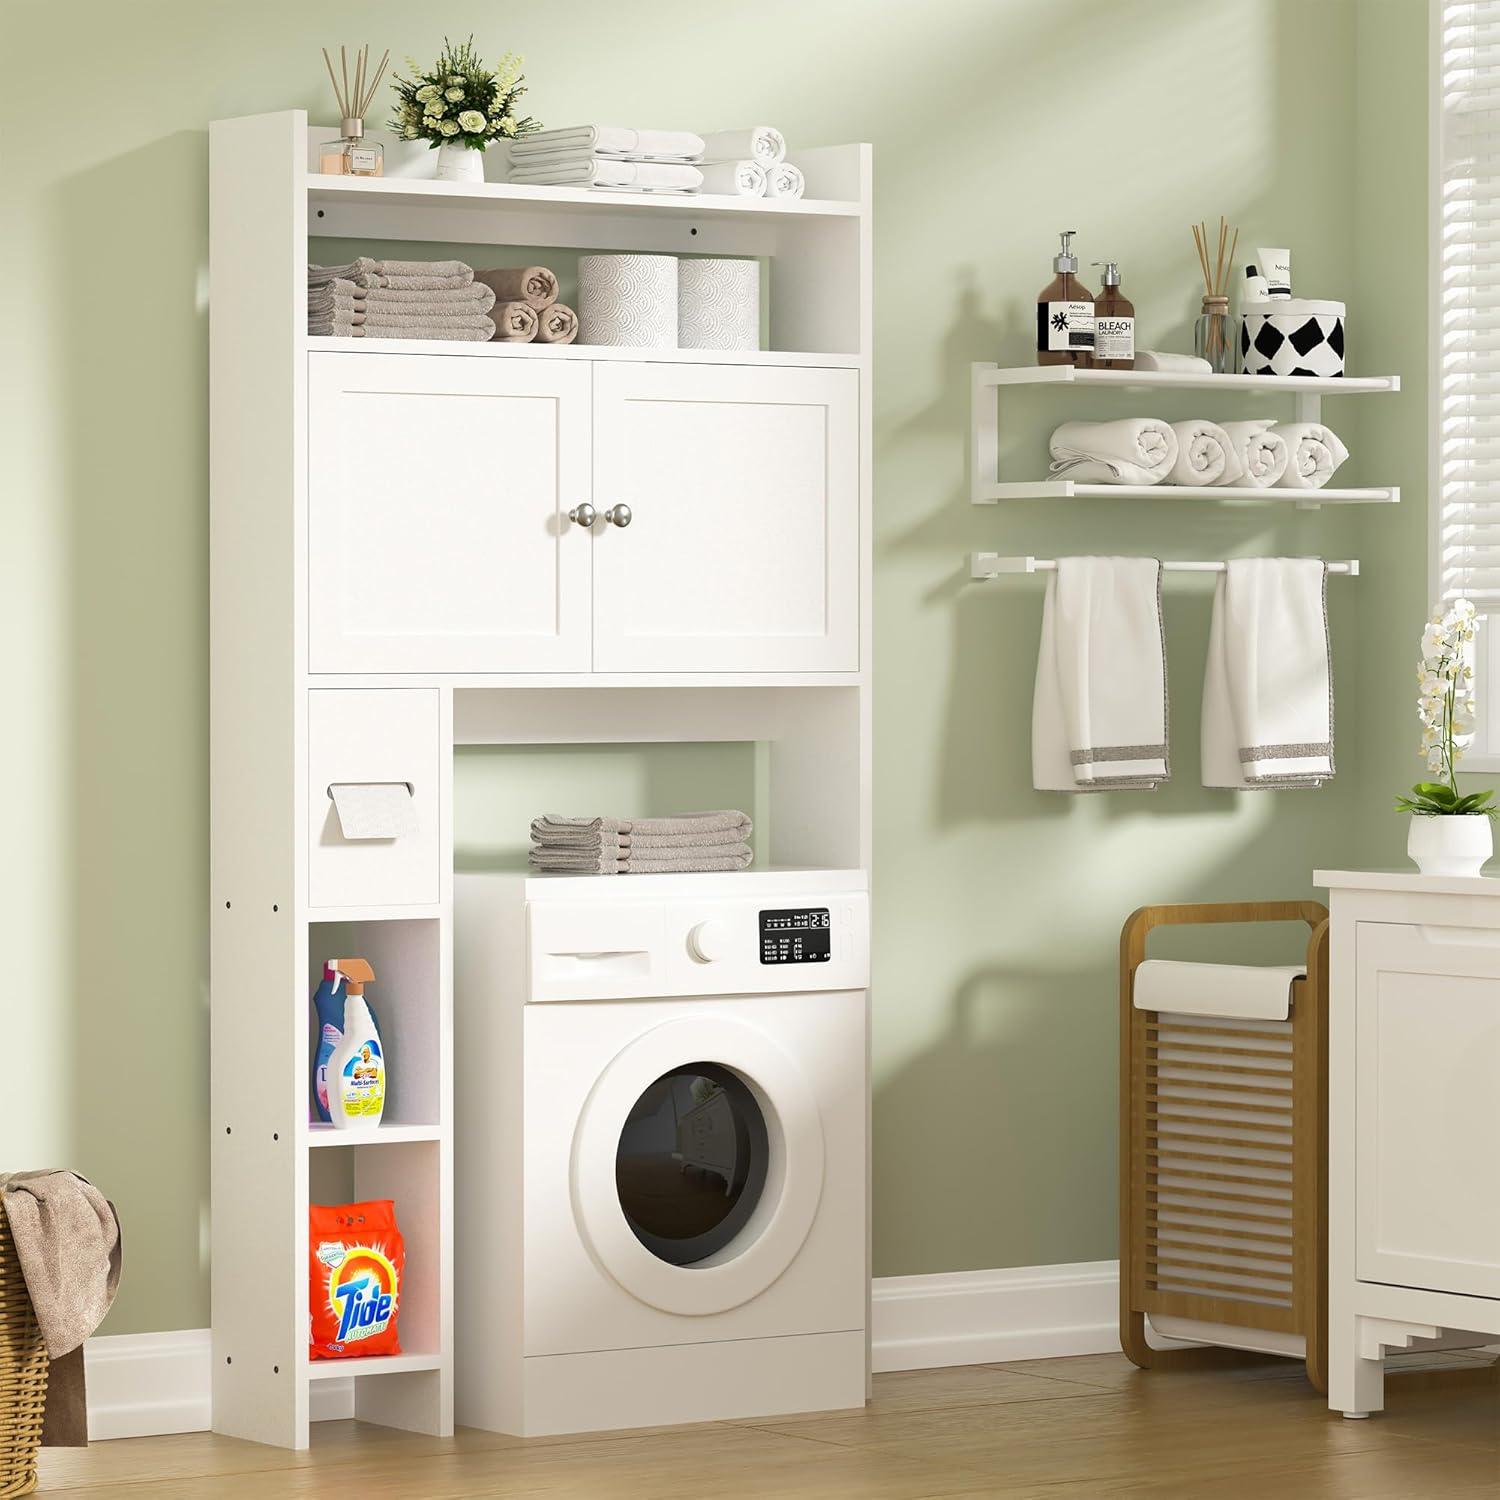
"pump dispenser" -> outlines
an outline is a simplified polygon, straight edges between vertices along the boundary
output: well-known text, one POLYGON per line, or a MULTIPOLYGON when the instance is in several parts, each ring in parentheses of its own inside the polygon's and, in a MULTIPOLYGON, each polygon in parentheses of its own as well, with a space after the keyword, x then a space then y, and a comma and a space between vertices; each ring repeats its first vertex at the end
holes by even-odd
POLYGON ((1121 291, 1118 261, 1103 261, 1103 286, 1094 303, 1094 338, 1093 367, 1103 369, 1131 370, 1134 366, 1134 308, 1121 291))
POLYGON ((382 1118, 387 1085, 385 1060, 371 1011, 364 997, 364 984, 375 979, 372 967, 363 960, 338 961, 346 988, 342 1035, 329 1060, 327 1071, 327 1086, 331 1123, 338 1129, 375 1127, 382 1118))
POLYGON ((1061 251, 1053 260, 1055 278, 1042 290, 1037 303, 1037 363, 1043 365, 1070 363, 1084 367, 1091 365, 1094 345, 1094 297, 1076 278, 1079 263, 1071 248, 1071 240, 1077 231, 1069 230, 1060 233, 1061 251))

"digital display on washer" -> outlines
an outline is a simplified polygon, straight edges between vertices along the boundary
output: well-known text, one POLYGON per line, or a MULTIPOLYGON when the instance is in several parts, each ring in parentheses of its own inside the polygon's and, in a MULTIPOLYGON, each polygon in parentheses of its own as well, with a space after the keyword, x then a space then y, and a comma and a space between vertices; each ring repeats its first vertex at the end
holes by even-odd
POLYGON ((761 948, 760 961, 764 964, 828 962, 831 957, 831 922, 829 908, 764 910, 759 913, 761 948))

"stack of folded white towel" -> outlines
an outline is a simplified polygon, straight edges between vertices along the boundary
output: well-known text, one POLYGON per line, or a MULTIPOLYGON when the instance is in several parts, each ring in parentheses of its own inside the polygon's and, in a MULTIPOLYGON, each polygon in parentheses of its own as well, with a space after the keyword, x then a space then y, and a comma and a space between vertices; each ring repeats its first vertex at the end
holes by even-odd
POLYGON ((1318 489, 1325 485, 1350 454, 1337 435, 1320 423, 1279 424, 1267 419, 1218 423, 1200 419, 1171 423, 1152 418, 1134 418, 1108 422, 1068 422, 1055 429, 1050 444, 1052 473, 1082 483, 1146 486, 1160 484, 1211 487, 1318 489))
POLYGON ((686 131, 644 130, 621 126, 587 125, 540 131, 515 141, 499 143, 509 182, 657 194, 709 193, 733 196, 802 198, 806 184, 801 170, 786 160, 785 137, 774 127, 761 125, 700 135, 686 131))
POLYGON ((341 266, 308 265, 308 334, 316 336, 474 341, 488 341, 495 335, 495 323, 489 315, 495 303, 495 292, 488 286, 475 283, 472 267, 457 261, 400 261, 361 257, 341 266))
MULTIPOLYGON (((1060 557, 1046 587, 1033 707, 1033 783, 1038 790, 1072 792, 1153 788, 1169 778, 1168 697, 1160 600, 1161 564, 1157 559, 1126 557, 1060 557)), ((1207 654, 1201 717, 1201 775, 1205 787, 1240 789, 1316 788, 1333 777, 1333 691, 1325 597, 1327 567, 1319 558, 1231 559, 1217 584, 1207 654)))
POLYGON ((532 820, 530 865, 541 872, 558 874, 611 875, 727 871, 747 869, 753 858, 749 842, 752 822, 742 811, 725 810, 640 819, 587 818, 546 815, 532 820))
POLYGON ((564 186, 626 192, 684 194, 699 191, 705 177, 697 164, 704 156, 705 140, 692 132, 637 129, 619 126, 587 125, 540 131, 504 145, 510 182, 542 186, 564 186))

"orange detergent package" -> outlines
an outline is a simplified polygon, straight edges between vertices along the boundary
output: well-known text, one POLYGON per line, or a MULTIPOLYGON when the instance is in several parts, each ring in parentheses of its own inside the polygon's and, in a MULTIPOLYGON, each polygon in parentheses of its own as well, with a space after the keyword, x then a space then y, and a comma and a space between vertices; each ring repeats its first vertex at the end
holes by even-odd
POLYGON ((313 1360, 400 1354, 396 1327, 404 1275, 404 1246, 391 1200, 332 1205, 310 1205, 310 1356, 313 1360))

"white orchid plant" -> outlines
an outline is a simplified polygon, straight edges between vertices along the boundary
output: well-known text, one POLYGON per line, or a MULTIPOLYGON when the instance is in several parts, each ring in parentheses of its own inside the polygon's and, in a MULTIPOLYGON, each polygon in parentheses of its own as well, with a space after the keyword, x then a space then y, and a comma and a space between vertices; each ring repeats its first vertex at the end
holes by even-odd
POLYGON ((412 58, 407 61, 410 78, 398 77, 392 83, 398 101, 389 127, 404 140, 427 140, 431 148, 451 143, 482 150, 496 138, 515 139, 540 129, 540 122, 519 113, 518 102, 526 92, 521 58, 507 53, 494 70, 486 66, 475 52, 472 37, 459 45, 445 40, 444 51, 430 70, 423 70, 412 58))
POLYGON ((1423 632, 1417 676, 1419 686, 1418 715, 1422 728, 1420 751, 1428 771, 1443 779, 1417 782, 1409 795, 1396 798, 1396 810, 1420 816, 1476 815, 1493 818, 1500 809, 1490 808, 1491 790, 1460 795, 1457 782, 1457 765, 1476 728, 1473 646, 1477 631, 1476 609, 1471 601, 1461 598, 1435 610, 1423 632))

